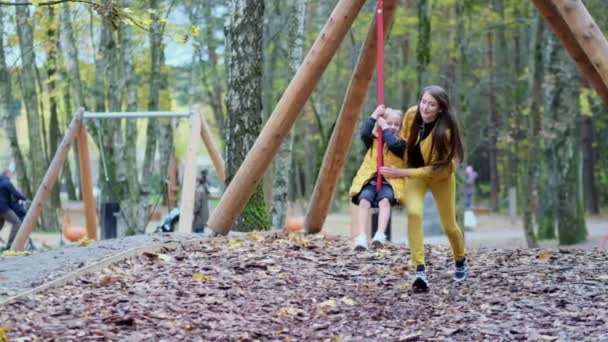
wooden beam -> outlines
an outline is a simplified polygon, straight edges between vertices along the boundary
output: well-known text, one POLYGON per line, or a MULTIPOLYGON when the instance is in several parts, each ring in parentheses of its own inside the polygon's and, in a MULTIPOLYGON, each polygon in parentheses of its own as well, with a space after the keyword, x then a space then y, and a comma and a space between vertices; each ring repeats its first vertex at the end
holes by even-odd
MULTIPOLYGON (((331 204, 335 189, 351 144, 354 131, 364 104, 373 75, 376 64, 377 25, 375 15, 365 41, 361 48, 356 66, 349 83, 346 94, 324 157, 309 205, 305 220, 305 229, 307 233, 317 233, 321 231, 331 204)), ((383 25, 386 37, 395 17, 397 5, 397 0, 384 0, 384 14, 383 25)))
POLYGON ((220 234, 227 234, 233 224, 242 211, 272 161, 284 139, 295 122, 300 112, 340 44, 366 0, 340 0, 323 28, 317 37, 313 45, 270 116, 262 131, 228 186, 218 205, 214 210, 208 222, 208 227, 220 234))
POLYGON ((167 172, 168 185, 167 186, 167 205, 168 211, 172 210, 172 209, 177 207, 177 194, 178 190, 177 179, 176 174, 177 176, 177 165, 174 153, 172 153, 170 158, 168 167, 167 172))
POLYGON ((39 217, 44 205, 48 199, 51 191, 67 157, 69 149, 75 138, 78 130, 82 124, 84 109, 80 108, 76 113, 70 124, 66 133, 52 160, 50 165, 40 185, 37 190, 32 203, 22 223, 18 233, 10 248, 15 251, 19 251, 23 250, 30 235, 39 217))
POLYGON ((225 182, 225 170, 224 161, 215 142, 211 133, 208 125, 203 115, 196 111, 192 115, 200 115, 201 125, 200 135, 210 156, 218 177, 222 182, 225 182))
POLYGON ((77 143, 79 155, 80 183, 80 187, 84 204, 85 219, 87 235, 87 239, 97 240, 97 223, 95 197, 94 199, 92 176, 91 169, 91 165, 88 146, 88 136, 86 127, 83 123, 78 129, 77 138, 77 143))
POLYGON ((180 204, 180 216, 179 220, 178 231, 184 233, 192 231, 193 214, 196 185, 196 181, 198 174, 198 167, 197 158, 201 139, 199 137, 201 126, 200 115, 197 114, 199 110, 195 110, 193 115, 190 118, 190 129, 189 142, 186 154, 186 159, 184 169, 184 173, 182 185, 182 190, 180 204))
POLYGON ((545 21, 560 40, 562 45, 576 63, 580 73, 596 90, 607 106, 608 104, 608 63, 608 52, 602 56, 600 51, 608 51, 606 40, 583 5, 581 1, 565 1, 531 0, 543 17, 545 21), (604 76, 602 76, 599 67, 603 68, 604 76))

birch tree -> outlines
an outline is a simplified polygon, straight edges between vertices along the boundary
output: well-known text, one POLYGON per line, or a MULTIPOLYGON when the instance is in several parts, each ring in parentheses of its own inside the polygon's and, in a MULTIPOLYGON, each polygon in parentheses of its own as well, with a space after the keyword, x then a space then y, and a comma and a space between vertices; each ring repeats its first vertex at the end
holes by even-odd
POLYGON ((4 29, 5 19, 2 6, 0 8, 0 112, 0 124, 5 130, 9 143, 11 151, 11 155, 15 163, 17 176, 20 187, 26 196, 32 197, 26 166, 22 152, 18 142, 18 134, 15 121, 19 113, 18 109, 19 105, 18 101, 14 98, 12 90, 12 82, 11 75, 7 66, 5 52, 4 29))
MULTIPOLYGON (((225 28, 226 48, 226 58, 228 89, 226 103, 228 124, 224 139, 226 151, 225 155, 227 182, 232 179, 255 140, 262 127, 262 110, 261 85, 263 68, 262 59, 262 46, 264 1, 232 0, 228 4, 228 15, 225 28)), ((265 204, 262 184, 260 182, 248 203, 243 213, 236 223, 234 229, 238 231, 257 230, 267 230, 270 225, 267 208, 265 204)))
MULTIPOLYGON (((293 132, 290 132, 281 146, 274 162, 274 173, 272 189, 273 193, 273 197, 271 212, 272 229, 282 229, 285 223, 286 213, 289 199, 288 196, 290 186, 289 177, 291 173, 293 142, 293 132)), ((304 19, 306 15, 307 0, 295 0, 287 22, 289 22, 288 55, 290 78, 294 75, 303 59, 304 53, 304 19)))
MULTIPOLYGON (((21 77, 21 87, 27 114, 28 126, 29 148, 29 155, 31 170, 31 182, 34 192, 42 182, 42 180, 48 167, 48 163, 45 158, 44 149, 44 144, 42 130, 42 117, 39 111, 39 102, 38 93, 36 87, 36 71, 34 43, 32 20, 30 16, 29 6, 17 6, 15 9, 16 13, 17 31, 22 70, 21 77)), ((59 223, 55 214, 55 208, 46 206, 41 215, 41 226, 45 229, 55 229, 59 227, 59 223)))

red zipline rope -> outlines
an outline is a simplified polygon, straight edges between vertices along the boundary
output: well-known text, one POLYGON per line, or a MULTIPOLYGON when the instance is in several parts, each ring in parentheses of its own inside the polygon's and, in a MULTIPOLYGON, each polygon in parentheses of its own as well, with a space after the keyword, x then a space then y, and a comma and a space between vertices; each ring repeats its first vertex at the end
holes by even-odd
MULTIPOLYGON (((384 43, 383 20, 383 0, 377 0, 376 12, 377 34, 377 105, 384 105, 384 68, 383 59, 384 61, 383 53, 384 43)), ((377 174, 376 191, 380 191, 382 182, 382 176, 379 169, 383 164, 383 134, 382 130, 379 126, 377 129, 378 133, 377 162, 377 174)))

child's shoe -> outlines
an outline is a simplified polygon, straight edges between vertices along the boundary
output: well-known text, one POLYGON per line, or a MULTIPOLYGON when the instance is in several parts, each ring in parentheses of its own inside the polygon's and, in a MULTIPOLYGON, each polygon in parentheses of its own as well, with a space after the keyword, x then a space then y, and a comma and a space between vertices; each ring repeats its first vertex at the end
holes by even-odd
POLYGON ((360 234, 355 238, 354 245, 354 250, 359 251, 363 251, 367 250, 368 246, 367 236, 364 234, 360 234))
POLYGON ((374 248, 382 248, 386 242, 387 240, 387 238, 385 234, 379 231, 377 231, 374 236, 371 243, 374 248))

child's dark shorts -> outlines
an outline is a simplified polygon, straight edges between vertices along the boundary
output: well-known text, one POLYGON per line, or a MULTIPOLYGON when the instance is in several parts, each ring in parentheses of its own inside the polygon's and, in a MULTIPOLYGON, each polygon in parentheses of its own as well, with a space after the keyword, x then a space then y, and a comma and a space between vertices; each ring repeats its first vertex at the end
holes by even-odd
POLYGON ((383 181, 380 191, 376 193, 376 180, 372 180, 365 184, 357 196, 353 196, 352 201, 354 204, 358 205, 361 199, 365 199, 369 201, 373 207, 378 207, 378 203, 384 198, 388 199, 390 204, 393 205, 395 204, 395 198, 393 190, 391 186, 387 181, 383 181))

